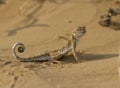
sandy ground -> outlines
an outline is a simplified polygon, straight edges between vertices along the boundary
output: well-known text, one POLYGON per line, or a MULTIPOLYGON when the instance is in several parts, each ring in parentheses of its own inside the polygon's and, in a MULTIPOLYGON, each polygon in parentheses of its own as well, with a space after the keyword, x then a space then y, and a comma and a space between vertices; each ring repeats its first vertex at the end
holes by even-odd
POLYGON ((109 7, 114 5, 111 0, 6 0, 6 4, 0 5, 0 64, 0 88, 119 88, 118 71, 118 60, 119 52, 120 30, 120 16, 113 17, 113 21, 115 25, 108 28, 103 27, 98 24, 99 16, 104 13, 105 9, 109 7), (12 45, 16 42, 23 42, 26 47, 26 52, 20 56, 27 57, 37 55, 46 51, 49 51, 63 47, 66 43, 66 41, 57 39, 56 35, 64 36, 70 38, 71 33, 74 28, 78 26, 83 26, 84 24, 87 28, 87 34, 82 38, 78 47, 79 57, 84 61, 81 63, 75 64, 74 59, 71 53, 65 57, 60 60, 63 65, 56 64, 51 66, 47 66, 42 63, 26 63, 20 62, 13 58, 11 51, 12 45))

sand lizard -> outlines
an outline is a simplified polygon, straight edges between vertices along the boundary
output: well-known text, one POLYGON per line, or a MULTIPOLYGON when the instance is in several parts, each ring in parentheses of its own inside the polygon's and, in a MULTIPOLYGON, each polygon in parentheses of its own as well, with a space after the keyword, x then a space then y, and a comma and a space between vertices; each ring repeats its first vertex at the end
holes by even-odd
POLYGON ((106 26, 107 27, 111 25, 111 18, 112 18, 111 14, 107 12, 108 13, 106 13, 100 17, 100 19, 99 24, 103 26, 106 26))
POLYGON ((73 30, 72 35, 71 33, 72 39, 70 40, 64 37, 59 37, 62 38, 68 41, 67 45, 61 49, 56 50, 48 52, 48 53, 43 54, 33 57, 24 58, 20 57, 16 54, 16 49, 17 47, 17 51, 20 53, 23 53, 25 49, 25 46, 21 43, 15 43, 12 47, 12 53, 15 58, 22 62, 36 62, 41 61, 39 62, 47 61, 51 61, 52 62, 57 60, 58 59, 59 59, 67 54, 71 51, 72 51, 74 57, 76 62, 78 62, 78 56, 76 54, 76 48, 79 42, 80 38, 84 35, 85 35, 86 31, 86 27, 84 26, 80 27, 75 28, 75 30, 73 30))
POLYGON ((120 5, 118 5, 118 6, 110 8, 107 9, 104 15, 101 16, 100 20, 99 24, 100 22, 100 25, 105 26, 110 26, 112 22, 111 18, 112 20, 112 16, 116 16, 120 14, 120 5))

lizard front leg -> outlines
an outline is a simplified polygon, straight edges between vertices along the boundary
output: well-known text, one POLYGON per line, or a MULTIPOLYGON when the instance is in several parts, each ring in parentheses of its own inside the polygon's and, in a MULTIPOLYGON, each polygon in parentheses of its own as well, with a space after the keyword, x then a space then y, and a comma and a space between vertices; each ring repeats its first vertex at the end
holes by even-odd
POLYGON ((78 63, 79 58, 75 49, 73 47, 72 52, 75 59, 75 62, 78 63))
POLYGON ((58 38, 63 39, 69 42, 68 43, 70 46, 71 44, 72 49, 72 52, 75 59, 75 62, 78 63, 79 58, 76 51, 77 43, 77 41, 73 35, 72 37, 72 41, 71 41, 65 37, 61 36, 57 36, 58 38))
POLYGON ((68 43, 69 44, 72 42, 67 38, 63 36, 58 36, 57 34, 57 38, 66 40, 68 43))
POLYGON ((57 60, 63 56, 57 51, 59 50, 56 50, 54 51, 49 52, 51 58, 48 63, 49 64, 53 64, 53 63, 57 64, 61 64, 60 61, 57 60))
POLYGON ((79 58, 76 51, 77 44, 76 40, 77 41, 74 37, 73 35, 72 37, 72 53, 75 59, 75 62, 78 63, 79 58))

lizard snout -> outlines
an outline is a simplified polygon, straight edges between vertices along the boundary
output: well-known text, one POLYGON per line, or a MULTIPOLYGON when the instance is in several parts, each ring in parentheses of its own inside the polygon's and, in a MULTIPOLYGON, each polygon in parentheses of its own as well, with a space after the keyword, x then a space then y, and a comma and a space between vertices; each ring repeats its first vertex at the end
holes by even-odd
POLYGON ((82 33, 86 33, 86 29, 85 31, 84 29, 82 33))

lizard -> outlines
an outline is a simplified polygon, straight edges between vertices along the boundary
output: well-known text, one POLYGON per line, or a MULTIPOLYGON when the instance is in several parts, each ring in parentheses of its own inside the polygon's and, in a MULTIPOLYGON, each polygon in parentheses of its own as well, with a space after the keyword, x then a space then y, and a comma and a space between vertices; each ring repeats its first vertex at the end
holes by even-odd
POLYGON ((111 25, 111 20, 112 16, 110 12, 109 14, 108 12, 106 13, 100 17, 100 19, 99 24, 103 26, 106 26, 107 27, 111 25))
POLYGON ((120 14, 120 5, 113 7, 106 9, 106 10, 105 14, 101 16, 100 20, 99 24, 100 22, 100 25, 105 26, 110 26, 112 22, 111 18, 112 20, 112 16, 116 16, 120 14))
POLYGON ((65 46, 61 49, 57 49, 53 51, 48 52, 43 54, 41 54, 37 56, 25 58, 23 58, 17 55, 16 50, 17 47, 17 52, 22 53, 24 52, 25 48, 24 44, 19 42, 15 43, 12 47, 12 54, 14 57, 15 58, 20 61, 23 62, 43 62, 48 61, 52 62, 56 61, 61 58, 67 54, 68 54, 71 50, 75 59, 75 62, 78 62, 78 58, 79 59, 77 55, 76 54, 76 48, 78 44, 81 37, 85 35, 86 31, 86 27, 84 26, 80 27, 78 27, 74 29, 71 35, 72 36, 71 40, 67 39, 68 38, 61 36, 57 36, 59 37, 66 40, 67 41, 68 41, 67 45, 65 46))

